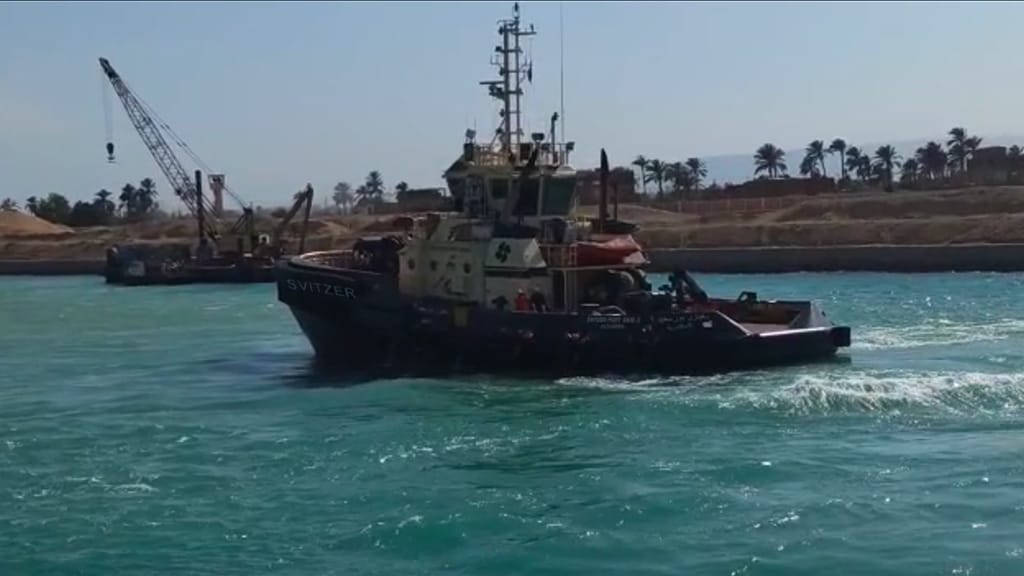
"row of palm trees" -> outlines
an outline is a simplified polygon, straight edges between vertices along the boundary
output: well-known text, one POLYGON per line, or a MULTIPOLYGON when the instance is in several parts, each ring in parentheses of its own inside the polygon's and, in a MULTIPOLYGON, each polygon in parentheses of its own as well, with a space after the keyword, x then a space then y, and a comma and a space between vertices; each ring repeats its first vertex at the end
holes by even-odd
POLYGON ((694 157, 689 158, 684 162, 676 162, 668 163, 658 159, 648 159, 641 155, 635 158, 631 164, 639 169, 641 173, 641 184, 643 192, 647 192, 647 183, 656 182, 658 189, 658 196, 664 196, 664 184, 669 183, 674 194, 687 193, 700 190, 700 186, 707 175, 707 168, 701 159, 694 157))
MULTIPOLYGON (((850 146, 841 138, 834 139, 827 147, 823 140, 815 140, 808 144, 799 167, 800 175, 811 177, 827 176, 826 158, 834 154, 839 155, 840 180, 846 180, 854 176, 862 181, 879 181, 887 187, 891 186, 895 169, 901 169, 900 181, 905 184, 913 184, 922 179, 932 181, 956 174, 965 174, 972 154, 980 147, 983 138, 976 136, 969 136, 963 127, 954 127, 949 132, 945 150, 939 142, 931 141, 916 150, 913 158, 903 159, 890 144, 877 147, 872 157, 855 146, 850 146)), ((759 147, 754 155, 755 174, 775 178, 785 176, 788 170, 785 160, 785 152, 773 144, 767 143, 759 147)), ((1007 154, 1012 158, 1022 156, 1020 147, 1012 145, 1007 154)))
MULTIPOLYGON (((348 183, 343 181, 336 184, 333 189, 332 200, 338 210, 347 210, 354 204, 360 202, 373 202, 382 201, 385 190, 385 185, 380 171, 372 170, 367 175, 364 183, 353 191, 352 186, 348 183)), ((409 189, 409 185, 404 181, 400 181, 394 187, 395 196, 404 194, 409 189)))
MULTIPOLYGON (((827 148, 822 140, 812 141, 806 148, 799 169, 801 175, 811 177, 827 176, 826 158, 837 153, 840 159, 841 180, 847 180, 852 174, 864 182, 877 177, 885 182, 891 182, 894 169, 899 166, 899 156, 894 147, 890 145, 879 146, 872 157, 855 146, 850 146, 842 139, 835 139, 827 148)), ((766 143, 757 149, 754 155, 755 175, 764 175, 772 179, 786 176, 788 169, 785 159, 785 151, 770 143, 766 143)))

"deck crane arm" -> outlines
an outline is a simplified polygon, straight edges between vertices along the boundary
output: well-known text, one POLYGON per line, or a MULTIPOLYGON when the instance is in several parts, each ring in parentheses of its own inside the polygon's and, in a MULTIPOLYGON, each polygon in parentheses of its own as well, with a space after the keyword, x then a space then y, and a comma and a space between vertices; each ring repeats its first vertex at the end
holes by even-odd
POLYGON ((294 203, 278 225, 273 230, 270 244, 275 251, 280 252, 281 248, 281 237, 285 229, 298 213, 301 208, 305 207, 304 218, 299 240, 299 253, 303 252, 313 200, 313 189, 311 185, 307 184, 306 188, 294 195, 294 203))
MULTIPOLYGON (((145 107, 128 87, 106 58, 99 58, 101 67, 115 90, 136 130, 175 192, 194 216, 198 215, 196 184, 174 154, 157 125, 147 112, 145 107)), ((204 233, 215 243, 219 237, 217 221, 214 216, 213 204, 204 198, 204 233)), ((108 152, 113 148, 108 143, 108 152)))

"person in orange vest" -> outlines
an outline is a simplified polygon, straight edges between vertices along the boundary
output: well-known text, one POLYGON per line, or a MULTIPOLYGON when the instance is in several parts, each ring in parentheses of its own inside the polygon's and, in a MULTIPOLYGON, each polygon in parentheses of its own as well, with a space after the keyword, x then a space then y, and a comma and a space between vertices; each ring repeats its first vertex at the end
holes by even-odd
POLYGON ((530 310, 530 302, 523 289, 519 288, 517 292, 517 295, 515 299, 515 310, 519 312, 526 312, 530 310))

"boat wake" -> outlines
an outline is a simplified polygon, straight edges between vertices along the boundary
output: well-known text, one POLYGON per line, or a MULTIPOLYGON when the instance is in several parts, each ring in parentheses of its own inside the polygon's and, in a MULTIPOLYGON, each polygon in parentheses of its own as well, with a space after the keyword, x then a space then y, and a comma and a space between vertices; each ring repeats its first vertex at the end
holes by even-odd
POLYGON ((911 326, 866 328, 858 331, 851 346, 851 350, 869 350, 902 349, 930 346, 941 346, 979 342, 1004 340, 1012 337, 1024 335, 1024 319, 1003 319, 994 322, 978 323, 961 323, 948 320, 940 320, 911 326))
POLYGON ((917 413, 1003 417, 1014 415, 1024 410, 1024 372, 1004 373, 845 369, 810 373, 776 372, 766 371, 737 375, 726 375, 709 378, 670 378, 635 381, 602 379, 565 379, 558 382, 562 385, 591 387, 609 391, 632 392, 635 398, 644 401, 679 403, 696 408, 712 408, 726 410, 780 411, 788 414, 803 415, 869 412, 890 414, 917 413))
POLYGON ((1019 411, 1024 405, 1024 374, 1018 373, 859 371, 801 375, 789 384, 756 392, 749 390, 735 395, 730 401, 735 404, 747 404, 753 407, 779 409, 803 414, 857 411, 897 413, 904 411, 935 411, 950 414, 1004 416, 1019 411))

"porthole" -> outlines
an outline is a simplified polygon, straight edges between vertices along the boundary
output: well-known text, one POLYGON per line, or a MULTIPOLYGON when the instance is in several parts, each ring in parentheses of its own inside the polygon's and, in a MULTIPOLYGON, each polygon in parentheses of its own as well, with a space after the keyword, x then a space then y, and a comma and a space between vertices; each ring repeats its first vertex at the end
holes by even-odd
POLYGON ((464 273, 468 275, 471 271, 471 265, 468 263, 464 263, 463 267, 464 273))
POLYGON ((415 268, 415 259, 411 258, 407 260, 407 266, 409 270, 414 270, 415 268))
POLYGON ((430 267, 431 271, 436 271, 438 266, 438 264, 436 260, 432 260, 430 263, 430 267))

